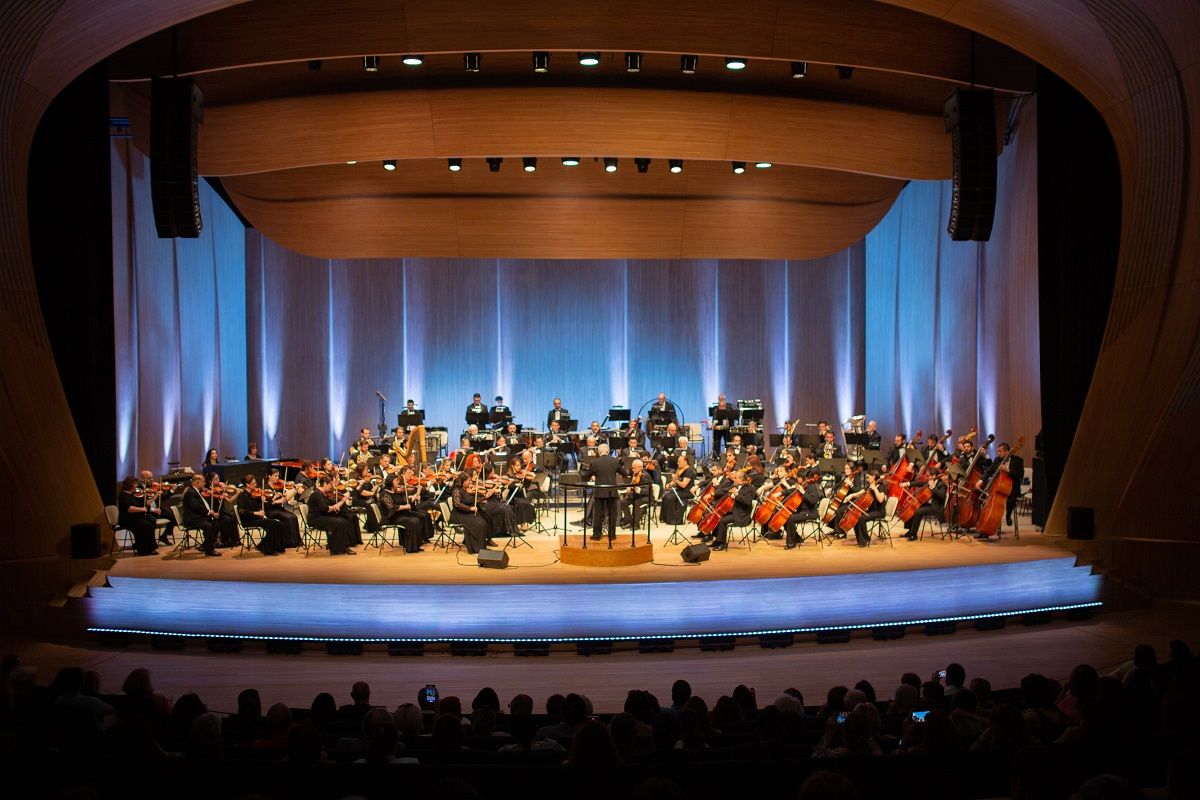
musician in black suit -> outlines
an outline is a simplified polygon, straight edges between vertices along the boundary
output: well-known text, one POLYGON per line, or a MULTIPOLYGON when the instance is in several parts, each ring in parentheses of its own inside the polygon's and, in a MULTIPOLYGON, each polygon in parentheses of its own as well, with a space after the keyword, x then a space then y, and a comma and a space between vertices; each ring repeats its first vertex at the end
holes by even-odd
POLYGON ((721 394, 713 411, 709 424, 712 431, 712 444, 714 457, 719 454, 723 443, 728 443, 730 439, 730 427, 737 424, 740 414, 738 409, 728 404, 725 395, 721 394))
MULTIPOLYGON (((617 515, 617 488, 595 488, 592 493, 593 502, 592 517, 592 539, 599 540, 602 536, 603 521, 607 518, 610 549, 615 538, 617 515)), ((609 447, 605 444, 597 447, 598 455, 581 465, 581 474, 584 479, 594 479, 596 486, 609 487, 616 485, 620 467, 619 462, 609 454, 609 447)))
POLYGON ((160 493, 156 493, 154 489, 154 473, 149 470, 142 470, 139 474, 138 483, 142 490, 144 503, 139 503, 147 508, 155 517, 156 522, 164 519, 167 523, 159 537, 159 541, 163 544, 172 544, 172 532, 174 528, 174 518, 163 505, 164 496, 160 493))
POLYGON ((926 443, 921 452, 923 459, 927 461, 932 460, 940 464, 947 459, 948 455, 940 439, 935 435, 931 435, 926 438, 926 443))
POLYGON ((866 449, 877 451, 881 450, 881 436, 877 430, 877 424, 875 420, 871 420, 867 422, 866 431, 868 438, 866 449))
POLYGON ((308 499, 308 525, 326 531, 329 551, 331 555, 355 555, 355 551, 350 548, 351 543, 360 538, 357 528, 357 517, 353 523, 343 514, 348 513, 349 497, 333 495, 333 484, 327 475, 321 475, 316 480, 316 487, 308 499))
MULTIPOLYGON (((939 517, 943 515, 947 493, 946 483, 939 477, 937 468, 933 469, 928 483, 932 489, 932 494, 929 501, 918 507, 911 518, 905 522, 906 538, 911 541, 917 541, 921 522, 926 517, 939 517)), ((915 493, 921 488, 918 484, 906 484, 908 491, 915 493)))
POLYGON ((631 469, 628 479, 628 488, 622 489, 620 502, 621 516, 621 525, 630 525, 635 528, 639 525, 642 511, 651 500, 651 479, 649 474, 645 469, 642 459, 638 458, 631 461, 631 469))
POLYGON ((870 508, 861 514, 854 527, 857 544, 861 549, 870 545, 870 539, 866 529, 866 521, 883 517, 887 494, 880 489, 876 474, 865 470, 857 471, 848 463, 845 468, 847 477, 852 480, 852 488, 838 509, 831 523, 834 530, 839 531, 841 521, 859 498, 869 492, 873 496, 870 508))
POLYGON ((620 452, 619 457, 620 470, 623 475, 627 477, 632 474, 634 461, 638 460, 642 460, 644 467, 649 455, 635 436, 628 439, 627 446, 620 452))
POLYGON ((466 407, 465 421, 469 424, 476 424, 478 415, 482 414, 486 415, 488 411, 487 407, 481 403, 481 394, 475 393, 471 404, 466 407))
POLYGON ((739 468, 744 465, 749 454, 746 447, 743 444, 741 434, 734 433, 730 444, 726 451, 726 455, 732 454, 734 458, 734 465, 739 468))
POLYGON ((802 457, 800 449, 794 446, 793 437, 789 435, 783 435, 781 446, 773 453, 772 462, 776 464, 786 464, 790 461, 799 462, 802 457))
POLYGON ((146 495, 133 477, 126 477, 123 482, 117 499, 118 517, 118 525, 132 533, 134 537, 134 548, 137 555, 141 556, 154 554, 157 550, 155 538, 156 514, 152 512, 146 495))
POLYGON ((202 550, 206 556, 221 556, 215 549, 217 537, 226 524, 220 518, 219 513, 212 508, 208 500, 201 494, 205 480, 203 475, 198 474, 193 476, 191 485, 182 494, 182 519, 184 528, 203 530, 202 550))
POLYGON ((1012 489, 1006 501, 1006 524, 1012 526, 1012 515, 1019 497, 1024 476, 1024 466, 1023 459, 1012 452, 1011 445, 1007 442, 1001 442, 997 447, 997 459, 989 467, 985 474, 983 485, 988 485, 999 471, 1006 471, 1012 480, 1012 489))
POLYGON ((562 406, 561 398, 556 397, 553 401, 553 407, 547 414, 547 428, 549 429, 552 422, 556 421, 561 422, 570 418, 570 412, 562 406))
POLYGON ((499 420, 492 423, 495 428, 503 430, 512 420, 512 414, 510 408, 504 404, 502 396, 497 395, 495 398, 495 403, 490 410, 491 420, 499 420))
POLYGON ((748 475, 739 471, 732 474, 732 487, 731 492, 734 496, 734 505, 730 512, 722 516, 715 529, 712 538, 714 543, 712 547, 713 551, 722 551, 727 549, 728 529, 732 526, 745 526, 750 520, 750 515, 755 497, 755 492, 748 475))
POLYGON ((747 422, 747 430, 741 435, 743 446, 756 448, 756 451, 761 453, 763 449, 763 437, 754 419, 747 422))
POLYGON ((819 459, 824 458, 828 459, 845 457, 837 444, 835 435, 832 430, 827 430, 824 435, 824 442, 818 446, 815 456, 819 459))
POLYGON ((654 403, 649 411, 649 419, 652 425, 658 425, 665 426, 672 422, 678 423, 676 412, 672 403, 668 401, 664 393, 659 393, 654 403))
POLYGON ((800 539, 797 529, 797 525, 802 522, 816 520, 819 504, 824 495, 819 481, 806 482, 820 473, 814 467, 805 471, 806 484, 802 490, 803 499, 794 512, 790 515, 785 523, 786 538, 785 543, 785 549, 792 549, 799 545, 800 539))
POLYGON ((895 434, 892 448, 889 452, 886 463, 890 467, 898 463, 905 454, 907 449, 906 438, 904 434, 895 434))

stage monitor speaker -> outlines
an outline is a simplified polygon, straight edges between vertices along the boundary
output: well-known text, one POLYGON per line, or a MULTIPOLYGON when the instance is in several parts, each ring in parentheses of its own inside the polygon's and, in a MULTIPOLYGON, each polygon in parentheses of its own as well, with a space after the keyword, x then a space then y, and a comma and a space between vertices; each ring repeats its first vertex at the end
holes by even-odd
POLYGON ((681 552, 682 559, 688 563, 697 563, 709 560, 711 552, 711 550, 706 544, 698 543, 685 547, 681 552))
POLYGON ((1070 506, 1067 513, 1067 538, 1075 540, 1089 540, 1094 539, 1095 531, 1094 509, 1090 507, 1070 506))
POLYGON ((478 566, 487 568, 504 569, 508 566, 509 558, 507 551, 483 549, 478 552, 477 556, 478 562, 478 566))
POLYGON ((160 238, 197 238, 201 232, 202 222, 197 181, 197 129, 203 118, 203 95, 193 78, 153 78, 152 85, 150 133, 151 199, 157 233, 160 238))
POLYGON ((993 90, 959 88, 945 103, 944 112, 945 131, 952 135, 952 167, 953 189, 948 228, 949 234, 954 241, 987 241, 990 237, 995 211, 997 188, 997 141, 993 90))
POLYGON ((100 528, 98 524, 92 523, 82 523, 71 526, 71 535, 70 549, 72 559, 94 559, 100 557, 100 528))

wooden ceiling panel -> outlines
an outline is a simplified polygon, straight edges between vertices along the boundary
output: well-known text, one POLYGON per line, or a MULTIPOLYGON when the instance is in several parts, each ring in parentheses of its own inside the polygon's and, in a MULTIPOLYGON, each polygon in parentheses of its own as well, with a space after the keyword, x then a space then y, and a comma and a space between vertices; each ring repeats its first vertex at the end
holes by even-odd
POLYGON ((949 144, 940 117, 810 100, 648 90, 545 88, 379 92, 291 98, 207 109, 200 131, 199 156, 201 174, 223 176, 322 164, 397 158, 593 155, 711 160, 769 160, 784 164, 834 169, 906 179, 942 179, 950 176, 949 144))

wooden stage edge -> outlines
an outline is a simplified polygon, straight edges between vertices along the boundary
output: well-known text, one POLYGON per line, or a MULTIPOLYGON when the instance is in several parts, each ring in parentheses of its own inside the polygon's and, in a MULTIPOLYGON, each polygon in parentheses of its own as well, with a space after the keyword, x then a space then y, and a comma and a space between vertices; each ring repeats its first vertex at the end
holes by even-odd
MULTIPOLYGON (((1061 537, 1041 534, 1023 519, 1019 541, 1007 527, 1000 541, 930 537, 912 543, 899 537, 860 550, 852 537, 823 545, 811 540, 792 550, 785 550, 781 541, 740 542, 735 536, 726 552, 714 552, 708 562, 685 564, 679 552, 694 540, 667 545, 672 526, 656 524, 651 533, 653 560, 629 565, 582 566, 568 561, 582 543, 580 528, 572 528, 564 551, 561 532, 526 535, 528 545, 509 549, 510 563, 508 569, 478 569, 477 559, 463 551, 426 548, 423 552, 409 554, 400 549, 369 550, 359 547, 357 556, 331 556, 325 551, 291 551, 273 558, 251 551, 239 556, 237 549, 225 550, 222 558, 203 558, 196 550, 174 555, 169 547, 162 547, 156 556, 121 555, 109 572, 114 576, 168 579, 329 584, 561 584, 678 582, 798 577, 906 571, 1023 562, 1074 556, 1061 537)), ((614 549, 588 547, 587 553, 619 558, 632 552, 629 539, 618 539, 614 549)), ((645 532, 639 534, 638 544, 645 546, 645 532)))
POLYGON ((633 566, 652 563, 654 557, 652 543, 643 543, 631 547, 622 543, 613 545, 612 550, 602 542, 587 548, 566 545, 558 550, 561 563, 569 565, 600 568, 633 566))

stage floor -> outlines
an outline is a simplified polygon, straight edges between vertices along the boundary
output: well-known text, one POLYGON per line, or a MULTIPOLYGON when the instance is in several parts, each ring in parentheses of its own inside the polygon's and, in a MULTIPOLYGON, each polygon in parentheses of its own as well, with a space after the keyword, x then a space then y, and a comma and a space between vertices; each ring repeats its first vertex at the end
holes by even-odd
MULTIPOLYGON (((813 541, 787 552, 778 541, 735 546, 698 565, 682 562, 678 546, 665 546, 671 528, 661 525, 651 534, 658 551, 654 563, 618 568, 585 568, 558 563, 559 538, 539 533, 528 536, 531 547, 513 548, 508 570, 482 569, 465 552, 436 550, 413 554, 361 550, 355 558, 293 552, 278 558, 251 554, 210 559, 193 554, 119 559, 107 576, 107 586, 92 587, 85 602, 89 630, 157 635, 372 642, 417 641, 557 642, 759 635, 902 626, 1098 606, 1101 578, 1076 564, 1074 556, 1034 535, 988 543, 969 539, 880 542, 861 550, 849 539, 822 546, 813 541)), ((615 546, 630 546, 626 537, 615 546)))

